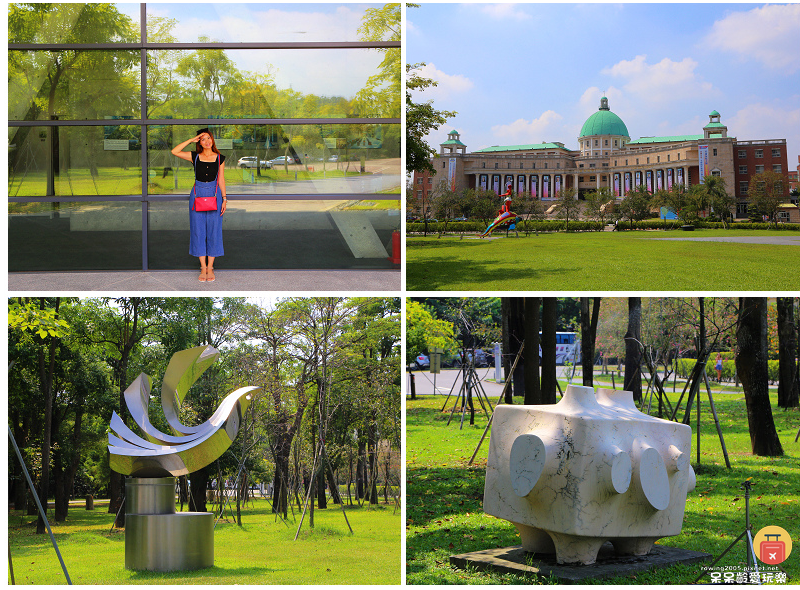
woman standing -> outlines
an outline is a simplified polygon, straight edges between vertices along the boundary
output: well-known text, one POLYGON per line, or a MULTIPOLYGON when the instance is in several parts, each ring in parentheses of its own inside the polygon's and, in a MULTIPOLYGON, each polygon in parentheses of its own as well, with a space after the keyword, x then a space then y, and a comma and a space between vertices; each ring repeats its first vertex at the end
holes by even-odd
POLYGON ((172 149, 172 154, 180 158, 191 162, 195 170, 195 183, 190 194, 190 237, 189 254, 199 258, 201 270, 199 277, 200 282, 215 280, 213 265, 216 257, 224 255, 222 239, 222 216, 225 212, 227 203, 224 169, 225 156, 220 153, 209 130, 205 128, 198 131, 198 135, 180 144, 172 149), (212 210, 199 210, 195 203, 195 197, 216 197, 216 208, 212 210), (196 144, 196 152, 185 152, 181 151, 192 142, 196 144))

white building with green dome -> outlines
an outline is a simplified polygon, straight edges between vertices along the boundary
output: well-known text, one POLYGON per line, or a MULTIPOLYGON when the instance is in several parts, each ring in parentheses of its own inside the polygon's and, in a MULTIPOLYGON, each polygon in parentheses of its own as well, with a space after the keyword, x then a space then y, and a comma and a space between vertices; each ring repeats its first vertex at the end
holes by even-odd
POLYGON ((493 146, 469 152, 458 131, 452 130, 440 147, 439 154, 431 160, 436 174, 423 173, 414 175, 414 197, 425 199, 444 180, 451 189, 458 191, 468 188, 483 188, 501 194, 510 182, 517 193, 544 200, 554 200, 563 189, 576 189, 576 198, 584 199, 586 194, 602 187, 608 187, 618 199, 637 186, 644 185, 652 192, 678 184, 688 187, 698 183, 707 175, 721 176, 729 193, 737 196, 737 217, 745 217, 750 176, 768 170, 787 173, 786 139, 740 141, 728 135, 728 129, 721 121, 721 115, 715 110, 709 114, 709 121, 697 135, 642 137, 632 140, 623 119, 609 108, 608 97, 601 97, 599 109, 584 122, 577 140, 577 150, 568 148, 564 143, 546 141, 521 145, 493 146))

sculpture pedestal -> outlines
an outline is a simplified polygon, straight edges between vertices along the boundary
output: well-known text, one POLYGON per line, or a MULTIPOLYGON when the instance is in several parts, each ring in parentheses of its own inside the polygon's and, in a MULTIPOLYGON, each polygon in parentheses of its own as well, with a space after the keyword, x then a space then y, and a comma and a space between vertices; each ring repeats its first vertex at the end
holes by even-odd
POLYGON ((155 478, 131 478, 126 481, 126 512, 125 567, 132 570, 147 570, 163 572, 200 569, 214 566, 213 525, 213 514, 195 512, 175 513, 175 477, 155 478))

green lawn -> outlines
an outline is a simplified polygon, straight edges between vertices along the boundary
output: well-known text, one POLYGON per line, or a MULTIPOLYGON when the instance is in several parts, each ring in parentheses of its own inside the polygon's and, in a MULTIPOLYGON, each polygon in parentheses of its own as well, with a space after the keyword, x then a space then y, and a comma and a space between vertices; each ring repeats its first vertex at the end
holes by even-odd
POLYGON ((800 247, 789 245, 771 245, 713 242, 661 241, 652 238, 759 236, 795 237, 795 232, 716 230, 698 230, 691 233, 653 231, 557 233, 482 240, 466 235, 463 240, 457 235, 418 237, 409 235, 406 240, 407 267, 406 276, 408 290, 521 290, 596 291, 623 290, 627 291, 744 290, 799 290, 800 284, 800 247))
MULTIPOLYGON (((547 579, 533 579, 485 572, 457 570, 449 565, 448 556, 484 549, 520 544, 516 529, 510 523, 484 514, 482 508, 484 477, 489 438, 485 440, 473 466, 467 464, 479 441, 486 424, 486 417, 476 410, 476 424, 460 430, 456 420, 447 428, 447 413, 440 412, 445 396, 425 396, 415 401, 407 400, 407 551, 406 568, 408 584, 459 584, 548 583, 547 579)), ((726 469, 707 399, 704 394, 701 415, 701 464, 697 465, 695 437, 692 442, 692 464, 697 474, 697 487, 689 494, 681 535, 660 539, 659 544, 706 552, 718 556, 744 529, 744 500, 740 485, 747 477, 752 477, 751 516, 754 534, 764 526, 777 525, 789 531, 795 541, 791 557, 780 566, 789 574, 789 583, 797 584, 800 577, 800 527, 797 517, 800 506, 800 443, 793 443, 800 423, 800 412, 777 410, 773 399, 774 417, 786 455, 777 459, 751 456, 745 404, 741 394, 718 395, 714 397, 733 469, 726 469)), ((626 578, 621 577, 601 582, 616 584, 689 584, 699 575, 698 565, 672 567, 626 578)), ((720 563, 733 566, 744 563, 744 545, 741 541, 720 563)), ((681 389, 674 395, 668 395, 674 404, 681 389)), ((452 397, 446 410, 452 407, 452 397)))
MULTIPOLYGON (((67 197, 74 195, 124 195, 141 193, 142 180, 140 168, 133 166, 127 168, 117 167, 101 167, 93 177, 89 169, 75 168, 62 172, 55 180, 55 195, 67 197)), ((225 169, 225 184, 232 186, 315 180, 360 176, 361 174, 354 168, 347 172, 333 168, 324 171, 316 168, 310 171, 301 166, 290 166, 288 172, 281 167, 261 171, 261 177, 249 169, 242 169, 235 167, 225 169)), ((194 174, 191 166, 176 167, 164 178, 163 168, 151 167, 148 183, 149 194, 189 193, 194 182, 194 174), (178 173, 177 188, 174 174, 178 173)), ((22 174, 9 178, 9 197, 43 196, 46 192, 46 173, 39 171, 22 174)), ((399 188, 391 193, 399 192, 399 188)))
MULTIPOLYGON (((70 507, 67 522, 51 524, 73 584, 305 584, 399 584, 401 580, 401 514, 392 504, 375 507, 348 507, 347 515, 355 534, 350 534, 340 508, 332 504, 325 510, 315 510, 315 529, 309 529, 307 514, 299 539, 293 542, 300 516, 295 506, 296 521, 289 518, 288 527, 270 513, 267 501, 257 499, 243 511, 241 529, 229 518, 218 523, 214 532, 215 564, 213 568, 191 572, 160 573, 128 571, 124 567, 124 531, 109 531, 114 517, 104 507, 93 511, 70 507)), ((8 520, 10 550, 17 584, 62 584, 66 582, 48 535, 35 535, 35 517, 24 516, 18 511, 10 511, 8 520)))

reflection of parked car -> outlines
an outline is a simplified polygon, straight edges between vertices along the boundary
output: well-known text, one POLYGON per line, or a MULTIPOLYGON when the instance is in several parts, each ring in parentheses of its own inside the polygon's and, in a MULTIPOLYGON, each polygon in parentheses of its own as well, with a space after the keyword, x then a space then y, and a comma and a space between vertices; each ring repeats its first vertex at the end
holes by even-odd
POLYGON ((271 162, 263 160, 259 161, 256 156, 246 156, 238 159, 238 167, 243 168, 256 168, 257 164, 263 169, 267 169, 272 168, 271 162))
POLYGON ((331 162, 337 162, 338 160, 338 155, 333 155, 329 157, 328 161, 331 162))
POLYGON ((420 354, 415 358, 415 362, 419 368, 426 368, 430 367, 430 360, 428 356, 424 354, 420 354))
POLYGON ((277 165, 292 164, 296 163, 295 159, 290 156, 279 156, 269 161, 273 165, 277 165))

